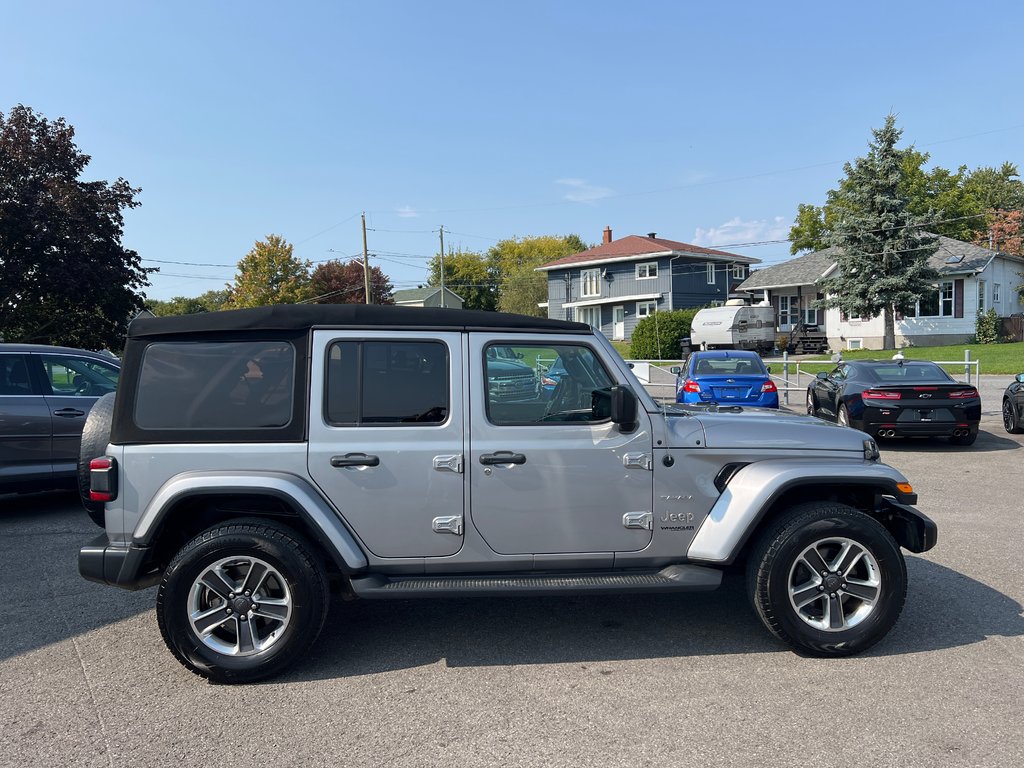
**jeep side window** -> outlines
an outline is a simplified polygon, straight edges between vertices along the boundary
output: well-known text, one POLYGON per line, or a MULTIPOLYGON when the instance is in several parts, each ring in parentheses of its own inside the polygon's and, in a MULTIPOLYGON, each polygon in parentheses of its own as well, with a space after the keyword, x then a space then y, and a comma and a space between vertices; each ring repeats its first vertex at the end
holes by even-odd
POLYGON ((142 429, 169 430, 260 429, 283 427, 291 422, 295 368, 295 351, 290 343, 279 341, 229 342, 156 342, 146 348, 138 381, 134 416, 136 425, 142 429))
POLYGON ((442 342, 343 341, 332 344, 327 351, 325 420, 333 426, 396 425, 422 425, 443 423, 449 414, 449 361, 447 348, 442 342))
POLYGON ((486 407, 490 422, 500 426, 543 424, 566 422, 596 422, 608 420, 610 413, 609 391, 614 382, 590 348, 574 345, 535 346, 531 345, 515 346, 499 345, 489 347, 486 354, 486 407), (491 355, 491 349, 507 349, 512 355, 491 355))

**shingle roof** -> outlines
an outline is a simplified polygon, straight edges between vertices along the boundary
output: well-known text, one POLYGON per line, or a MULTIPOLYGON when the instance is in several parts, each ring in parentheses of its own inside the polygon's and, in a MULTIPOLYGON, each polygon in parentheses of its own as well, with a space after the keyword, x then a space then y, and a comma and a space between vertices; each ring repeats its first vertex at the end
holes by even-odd
MULTIPOLYGON (((755 271, 735 290, 748 291, 817 283, 835 263, 839 249, 834 246, 818 251, 809 253, 786 262, 755 271)), ((1018 257, 1004 254, 976 245, 939 235, 938 249, 928 260, 928 264, 941 275, 972 273, 983 270, 993 258, 999 254, 1018 261, 1018 257)))
MULTIPOLYGON (((440 292, 440 286, 432 286, 413 289, 405 289, 393 292, 393 298, 396 303, 410 302, 415 301, 423 301, 440 292)), ((445 287, 446 294, 462 299, 463 298, 447 287, 445 287)))
POLYGON ((714 260, 726 260, 744 263, 760 263, 760 260, 731 253, 666 239, 635 235, 630 235, 576 254, 564 257, 539 267, 538 271, 545 271, 569 265, 616 260, 628 260, 658 253, 687 254, 708 257, 714 260))
POLYGON ((783 263, 754 271, 748 278, 734 290, 740 291, 813 284, 822 278, 824 274, 836 261, 837 248, 831 247, 820 251, 812 252, 783 263))

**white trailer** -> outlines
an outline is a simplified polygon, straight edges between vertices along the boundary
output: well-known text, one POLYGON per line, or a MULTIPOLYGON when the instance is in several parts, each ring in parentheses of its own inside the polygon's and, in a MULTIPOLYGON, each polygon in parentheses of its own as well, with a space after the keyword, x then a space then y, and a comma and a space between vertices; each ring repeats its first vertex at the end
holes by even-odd
POLYGON ((776 345, 776 322, 774 308, 769 304, 747 305, 741 300, 731 300, 724 306, 701 309, 695 316, 691 328, 691 343, 695 348, 706 349, 724 348, 753 349, 762 352, 770 352, 776 345))

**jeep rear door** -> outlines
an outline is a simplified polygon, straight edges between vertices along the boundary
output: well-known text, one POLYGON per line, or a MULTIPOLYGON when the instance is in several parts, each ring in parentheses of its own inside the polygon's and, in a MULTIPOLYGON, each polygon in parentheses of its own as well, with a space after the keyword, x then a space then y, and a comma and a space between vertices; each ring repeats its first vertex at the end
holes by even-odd
POLYGON ((638 427, 627 434, 609 420, 608 398, 610 387, 619 383, 586 337, 565 336, 512 340, 494 334, 471 333, 469 346, 470 428, 469 474, 471 523, 495 553, 548 555, 553 563, 561 553, 606 553, 611 564, 612 553, 642 550, 651 542, 650 517, 653 510, 652 436, 649 416, 640 408, 638 427), (536 395, 509 402, 486 376, 488 349, 498 345, 512 348, 520 362, 537 372, 536 395), (545 374, 560 360, 558 381, 545 374))
POLYGON ((308 462, 309 474, 373 555, 388 558, 434 557, 455 554, 463 542, 465 425, 462 337, 460 333, 353 331, 317 330, 313 335, 308 462))

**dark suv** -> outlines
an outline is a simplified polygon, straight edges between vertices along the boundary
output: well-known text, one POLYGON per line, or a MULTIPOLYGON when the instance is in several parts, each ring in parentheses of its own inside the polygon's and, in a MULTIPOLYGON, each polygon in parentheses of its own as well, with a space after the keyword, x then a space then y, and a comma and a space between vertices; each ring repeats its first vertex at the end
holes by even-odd
POLYGON ((100 396, 115 391, 120 371, 119 360, 105 355, 76 349, 41 345, 0 344, 0 493, 61 487, 74 487, 81 435, 89 411, 100 396))

